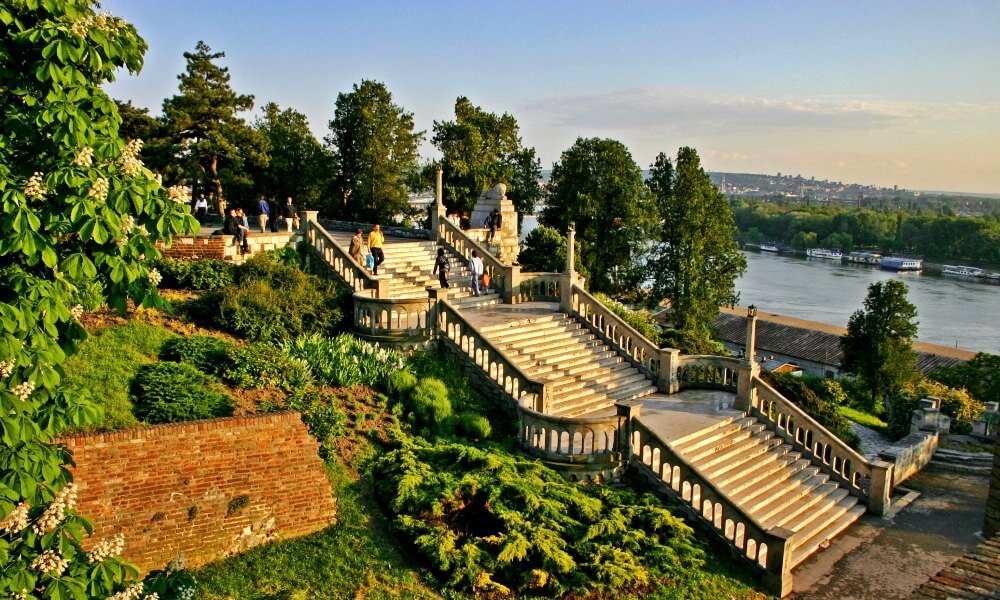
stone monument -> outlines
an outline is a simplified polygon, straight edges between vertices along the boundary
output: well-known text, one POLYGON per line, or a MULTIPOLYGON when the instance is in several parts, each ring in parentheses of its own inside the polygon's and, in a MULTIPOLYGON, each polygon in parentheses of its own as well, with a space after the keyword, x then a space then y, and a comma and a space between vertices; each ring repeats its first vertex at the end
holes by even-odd
POLYGON ((492 244, 484 244, 505 264, 512 264, 516 262, 519 252, 518 227, 518 216, 512 201, 506 197, 506 184, 500 183, 490 189, 483 191, 476 203, 470 219, 472 229, 484 229, 487 216, 495 209, 499 209, 502 217, 501 229, 497 231, 492 244))

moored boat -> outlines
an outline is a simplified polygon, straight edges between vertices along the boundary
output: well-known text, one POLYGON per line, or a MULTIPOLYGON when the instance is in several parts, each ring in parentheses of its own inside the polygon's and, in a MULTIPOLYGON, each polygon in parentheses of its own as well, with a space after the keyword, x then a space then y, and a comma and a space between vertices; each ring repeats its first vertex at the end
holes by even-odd
POLYGON ((766 242, 761 244, 760 245, 760 250, 766 252, 774 252, 776 253, 780 251, 778 245, 772 242, 766 242))
POLYGON ((971 277, 982 277, 986 276, 985 272, 981 269, 977 268, 958 265, 944 265, 942 269, 943 274, 971 277))
POLYGON ((884 269, 899 271, 921 271, 922 267, 923 259, 900 257, 882 257, 879 262, 879 266, 884 269))
POLYGON ((843 256, 841 249, 812 248, 807 250, 807 256, 814 258, 828 259, 833 260, 841 260, 843 256))
POLYGON ((880 253, 865 251, 856 251, 848 254, 847 259, 848 262, 859 264, 874 265, 878 265, 881 258, 880 253))

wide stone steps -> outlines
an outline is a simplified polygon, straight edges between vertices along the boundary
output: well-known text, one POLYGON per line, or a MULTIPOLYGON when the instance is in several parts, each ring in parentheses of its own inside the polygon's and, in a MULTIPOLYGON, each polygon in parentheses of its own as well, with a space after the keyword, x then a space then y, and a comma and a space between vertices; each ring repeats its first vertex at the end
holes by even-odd
POLYGON ((765 529, 782 527, 794 533, 785 552, 791 552, 793 566, 805 559, 826 542, 859 518, 865 509, 859 500, 792 449, 788 443, 750 416, 721 424, 681 438, 671 444, 673 450, 680 453, 703 477, 715 485, 765 529))

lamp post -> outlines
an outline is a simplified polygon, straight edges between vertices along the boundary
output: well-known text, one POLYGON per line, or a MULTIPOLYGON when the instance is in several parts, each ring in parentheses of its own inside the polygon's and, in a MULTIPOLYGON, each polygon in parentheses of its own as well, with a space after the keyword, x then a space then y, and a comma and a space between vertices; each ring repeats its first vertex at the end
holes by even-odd
POLYGON ((755 359, 755 341, 756 335, 757 307, 751 303, 747 310, 747 316, 748 318, 746 336, 746 357, 748 362, 754 365, 755 359))

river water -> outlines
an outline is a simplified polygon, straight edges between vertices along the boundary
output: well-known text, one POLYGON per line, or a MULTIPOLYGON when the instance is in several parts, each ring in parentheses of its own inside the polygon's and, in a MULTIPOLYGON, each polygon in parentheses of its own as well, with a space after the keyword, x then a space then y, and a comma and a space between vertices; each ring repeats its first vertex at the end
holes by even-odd
MULTIPOLYGON (((973 350, 1000 354, 1000 285, 961 278, 920 273, 899 273, 868 266, 842 264, 836 261, 746 251, 748 268, 746 274, 736 282, 742 306, 754 304, 764 311, 846 327, 850 314, 862 307, 869 283, 896 278, 905 282, 909 288, 908 299, 918 308, 918 340, 973 350)), ((522 238, 538 225, 534 216, 526 216, 522 226, 522 238)))

